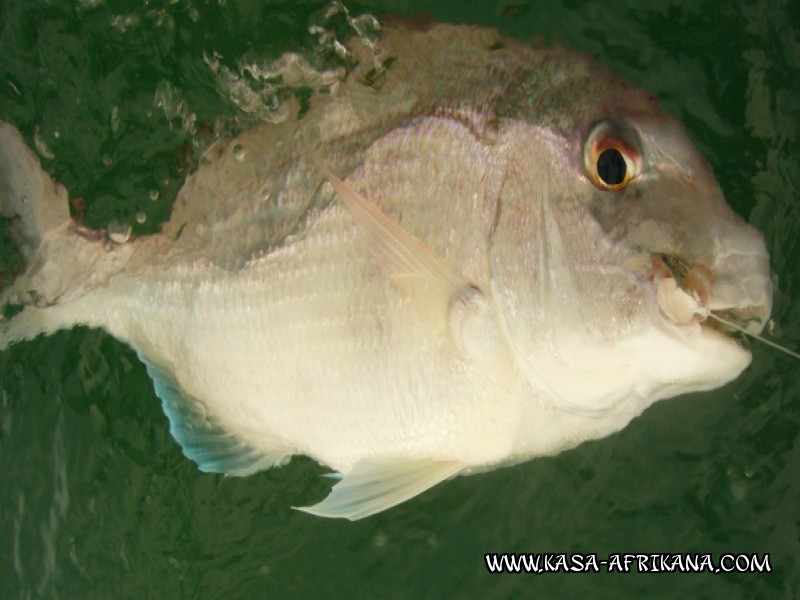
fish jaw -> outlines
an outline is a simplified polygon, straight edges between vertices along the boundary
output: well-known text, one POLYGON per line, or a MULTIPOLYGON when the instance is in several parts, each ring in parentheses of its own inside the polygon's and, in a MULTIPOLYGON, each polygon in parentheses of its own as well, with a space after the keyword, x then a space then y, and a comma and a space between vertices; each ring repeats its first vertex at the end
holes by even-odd
POLYGON ((758 335, 764 328, 770 317, 773 292, 769 257, 762 234, 736 217, 730 225, 723 223, 717 237, 713 259, 689 264, 683 257, 664 253, 652 254, 652 270, 647 273, 646 279, 653 282, 661 315, 674 324, 706 323, 719 329, 719 322, 712 319, 716 316, 732 321, 746 333, 758 335))
MULTIPOLYGON (((759 233, 745 224, 738 232, 743 240, 734 251, 721 252, 710 268, 697 263, 693 269, 709 277, 703 302, 695 289, 691 295, 676 284, 670 273, 659 270, 660 258, 630 277, 637 282, 628 289, 632 300, 637 299, 640 305, 638 326, 631 332, 612 340, 603 340, 583 321, 580 305, 562 301, 558 303, 558 317, 542 323, 547 329, 525 342, 520 336, 510 336, 509 343, 514 347, 517 367, 532 386, 542 390, 542 398, 555 416, 546 430, 541 426, 541 416, 529 409, 521 427, 513 456, 528 457, 556 453, 590 439, 604 437, 620 430, 654 402, 684 394, 715 389, 737 378, 751 364, 752 354, 707 317, 720 307, 744 320, 749 318, 751 328, 760 331, 769 316, 771 301, 769 259, 759 233), (664 304, 664 295, 685 301, 688 308, 685 318, 676 318, 664 304), (674 285, 669 293, 663 288, 668 282, 674 285)), ((577 296, 577 288, 566 278, 557 292, 561 299, 577 296)))
POLYGON ((769 257, 765 251, 761 252, 733 252, 721 258, 714 268, 716 275, 710 290, 710 296, 708 307, 714 313, 723 312, 728 313, 741 323, 747 332, 757 334, 763 330, 769 320, 772 304, 772 283, 769 266, 769 257))
POLYGON ((704 272, 699 290, 694 282, 678 282, 692 295, 697 296, 704 308, 712 314, 721 313, 741 325, 747 333, 759 334, 769 321, 772 305, 772 284, 769 255, 763 235, 735 212, 726 201, 710 166, 689 141, 682 126, 671 118, 652 118, 635 120, 635 126, 644 145, 650 148, 650 171, 641 184, 647 194, 653 193, 653 203, 644 203, 644 213, 661 209, 672 230, 672 239, 662 238, 654 242, 645 228, 636 240, 643 250, 649 247, 654 259, 659 252, 693 270, 696 266, 704 272))
POLYGON ((518 357, 517 365, 523 375, 541 394, 537 401, 526 404, 523 409, 510 463, 520 462, 538 456, 553 455, 590 440, 606 437, 621 430, 655 402, 689 393, 715 389, 735 379, 751 362, 751 353, 722 333, 698 323, 677 325, 663 318, 653 305, 651 326, 610 346, 593 338, 583 329, 552 331, 524 357, 518 357))
MULTIPOLYGON (((655 328, 664 332, 683 346, 683 352, 674 357, 668 354, 663 355, 664 360, 677 360, 685 371, 687 365, 701 367, 697 374, 686 372, 682 375, 686 388, 680 393, 713 389, 735 379, 751 362, 751 353, 736 340, 728 335, 729 331, 712 317, 720 314, 742 326, 747 333, 759 334, 769 319, 772 302, 772 287, 768 254, 761 233, 734 214, 730 220, 722 220, 718 229, 713 260, 676 267, 683 259, 677 256, 653 255, 652 269, 645 278, 649 285, 645 292, 645 308, 655 328)), ((660 364, 657 370, 664 370, 660 364)))

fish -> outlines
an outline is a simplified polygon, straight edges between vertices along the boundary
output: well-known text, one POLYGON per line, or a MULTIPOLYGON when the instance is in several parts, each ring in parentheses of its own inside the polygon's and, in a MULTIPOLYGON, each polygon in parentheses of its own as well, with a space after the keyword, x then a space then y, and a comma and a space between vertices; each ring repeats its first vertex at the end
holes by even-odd
POLYGON ((213 142, 178 194, 170 217, 157 234, 131 236, 86 227, 70 215, 67 189, 50 179, 13 125, 0 122, 0 213, 12 223, 26 267, 1 294, 0 349, 76 325, 99 328, 132 347, 146 367, 170 424, 170 434, 201 471, 241 477, 285 464, 295 455, 307 455, 330 469, 335 482, 326 498, 298 509, 321 517, 360 519, 394 507, 455 476, 475 474, 550 455, 617 432, 657 401, 721 386, 737 377, 753 359, 732 328, 758 335, 769 321, 772 299, 770 260, 762 234, 730 208, 709 165, 676 119, 663 112, 655 98, 572 50, 529 45, 483 27, 441 24, 412 27, 397 22, 384 27, 377 42, 356 36, 346 44, 353 63, 344 78, 283 121, 256 123, 233 138, 213 142))

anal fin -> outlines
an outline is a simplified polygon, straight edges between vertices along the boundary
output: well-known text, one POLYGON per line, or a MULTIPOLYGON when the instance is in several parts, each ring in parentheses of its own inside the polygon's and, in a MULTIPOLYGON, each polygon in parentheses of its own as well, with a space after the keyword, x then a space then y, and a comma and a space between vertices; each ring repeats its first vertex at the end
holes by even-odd
POLYGON ((140 355, 154 384, 155 391, 162 402, 162 407, 170 423, 170 433, 181 447, 185 456, 197 464, 200 471, 222 473, 227 475, 244 476, 284 463, 288 455, 284 452, 268 453, 254 448, 222 427, 218 420, 208 413, 203 403, 185 393, 173 375, 140 355))
POLYGON ((294 507, 297 509, 317 516, 357 520, 390 508, 416 496, 444 480, 457 474, 464 469, 464 465, 455 461, 382 459, 366 459, 360 461, 334 485, 330 494, 320 503, 307 507, 294 507))

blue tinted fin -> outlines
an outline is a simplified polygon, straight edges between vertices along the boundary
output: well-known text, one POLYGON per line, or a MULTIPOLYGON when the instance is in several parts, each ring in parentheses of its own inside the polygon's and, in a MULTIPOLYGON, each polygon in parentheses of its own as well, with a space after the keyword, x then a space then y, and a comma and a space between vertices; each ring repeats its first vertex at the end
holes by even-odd
POLYGON ((265 453, 252 447, 224 429, 202 403, 184 392, 172 374, 152 363, 140 355, 154 384, 155 392, 162 402, 162 406, 170 424, 170 433, 181 447, 185 456, 197 464, 201 471, 243 476, 284 463, 289 453, 265 453))

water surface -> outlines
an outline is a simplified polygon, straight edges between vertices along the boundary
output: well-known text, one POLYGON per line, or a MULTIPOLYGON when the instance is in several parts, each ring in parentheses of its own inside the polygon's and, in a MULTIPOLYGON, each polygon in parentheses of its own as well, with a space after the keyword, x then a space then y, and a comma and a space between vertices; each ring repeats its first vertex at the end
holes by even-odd
MULTIPOLYGON (((200 473, 173 441, 145 370, 130 350, 100 332, 83 329, 16 346, 0 355, 0 595, 4 598, 289 598, 297 597, 790 598, 800 597, 800 380, 797 363, 765 347, 754 346, 754 363, 738 380, 720 390, 673 399, 654 406, 621 433, 562 454, 479 476, 458 478, 388 512, 357 523, 317 519, 288 508, 322 499, 330 485, 314 462, 296 458, 289 467, 240 479, 200 473), (628 574, 488 575, 482 554, 504 552, 617 552, 770 553, 771 574, 628 574)), ((74 209, 89 225, 130 224, 137 234, 154 230, 166 215, 186 170, 218 128, 236 129, 271 105, 263 84, 240 67, 319 46, 308 25, 323 23, 345 35, 347 23, 324 21, 326 3, 249 0, 167 0, 143 2, 112 0, 0 0, 0 118, 15 124, 38 150, 46 169, 70 189, 74 209), (214 61, 234 75, 224 86, 211 69, 214 61)), ((798 265, 800 222, 800 53, 798 7, 790 2, 755 3, 606 1, 502 2, 397 0, 348 5, 353 13, 426 15, 436 20, 491 25, 514 37, 571 45, 660 96, 666 109, 684 121, 693 140, 710 160, 731 205, 766 235, 776 275, 774 340, 800 349, 800 272, 798 265)), ((0 268, 8 272, 15 260, 6 229, 0 237, 0 268)))

